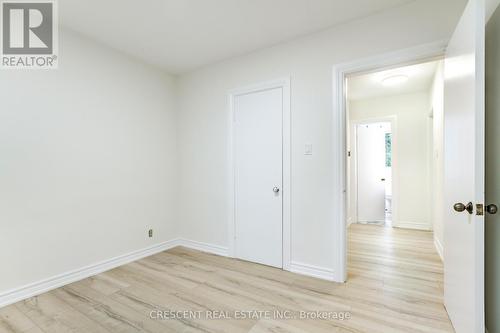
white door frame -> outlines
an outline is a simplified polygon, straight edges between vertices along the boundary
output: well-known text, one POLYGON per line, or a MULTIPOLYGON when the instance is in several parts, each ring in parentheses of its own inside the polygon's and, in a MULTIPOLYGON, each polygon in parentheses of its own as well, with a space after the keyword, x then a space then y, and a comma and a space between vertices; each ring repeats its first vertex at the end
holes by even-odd
MULTIPOLYGON (((350 121, 351 130, 355 135, 353 144, 351 147, 351 168, 355 167, 355 177, 352 186, 345 194, 350 195, 349 190, 354 193, 354 204, 356 208, 356 220, 358 215, 358 189, 357 187, 358 183, 357 162, 358 158, 357 153, 357 138, 356 133, 357 129, 356 126, 366 124, 379 123, 383 122, 391 124, 392 146, 392 164, 391 168, 392 194, 392 220, 393 226, 397 226, 398 216, 398 181, 397 176, 398 166, 397 155, 396 153, 398 148, 397 127, 397 115, 389 115, 387 116, 366 118, 350 121)), ((349 170, 345 169, 347 173, 349 170)), ((358 221, 352 221, 354 223, 358 221)))
POLYGON ((332 123, 334 174, 332 186, 334 190, 332 209, 334 218, 333 239, 333 244, 336 244, 334 251, 334 281, 344 283, 347 279, 347 248, 346 215, 347 209, 346 202, 346 181, 347 177, 346 170, 346 139, 346 88, 345 81, 347 76, 351 74, 368 72, 418 63, 428 60, 443 58, 446 50, 447 41, 440 41, 434 43, 426 44, 415 47, 371 57, 333 66, 332 93, 332 123))
POLYGON ((282 188, 281 192, 283 197, 282 227, 282 266, 284 270, 290 270, 291 254, 291 242, 290 238, 291 232, 291 204, 290 200, 291 196, 291 123, 290 100, 290 78, 288 77, 239 88, 229 91, 228 96, 228 103, 229 107, 228 118, 228 176, 228 220, 229 256, 234 258, 236 254, 235 237, 236 210, 235 201, 237 192, 235 186, 235 156, 234 151, 235 147, 234 142, 235 131, 234 120, 234 101, 235 97, 251 93, 273 89, 282 88, 283 94, 283 107, 282 126, 283 152, 282 161, 283 165, 282 176, 282 188))

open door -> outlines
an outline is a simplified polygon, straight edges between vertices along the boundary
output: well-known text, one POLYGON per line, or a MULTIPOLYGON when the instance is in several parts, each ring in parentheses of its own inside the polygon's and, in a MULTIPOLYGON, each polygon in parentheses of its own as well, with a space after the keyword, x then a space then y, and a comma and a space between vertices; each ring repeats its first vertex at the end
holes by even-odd
POLYGON ((445 62, 445 145, 444 152, 445 170, 444 179, 445 183, 444 236, 444 283, 445 305, 457 333, 485 333, 484 316, 484 218, 483 214, 484 194, 484 133, 485 125, 484 121, 485 107, 484 67, 485 19, 484 0, 470 0, 448 46, 445 62))

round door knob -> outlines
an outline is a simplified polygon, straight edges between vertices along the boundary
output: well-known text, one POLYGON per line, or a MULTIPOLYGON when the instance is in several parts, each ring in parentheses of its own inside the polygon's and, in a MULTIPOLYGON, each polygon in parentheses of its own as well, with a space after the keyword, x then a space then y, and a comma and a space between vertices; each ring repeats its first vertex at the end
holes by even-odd
POLYGON ((498 207, 494 204, 490 204, 486 206, 486 211, 490 214, 496 214, 498 210, 498 207))
POLYGON ((280 191, 279 187, 274 187, 273 190, 273 192, 278 193, 280 191))
POLYGON ((470 214, 474 213, 473 212, 473 206, 472 202, 470 202, 466 205, 465 205, 462 203, 455 203, 453 207, 455 211, 460 212, 464 212, 465 210, 470 214))

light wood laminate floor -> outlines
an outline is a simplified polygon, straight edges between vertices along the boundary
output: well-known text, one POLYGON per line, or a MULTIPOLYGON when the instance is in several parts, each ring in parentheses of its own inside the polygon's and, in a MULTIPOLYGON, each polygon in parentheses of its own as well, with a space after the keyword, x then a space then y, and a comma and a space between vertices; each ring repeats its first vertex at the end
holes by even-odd
POLYGON ((4 308, 0 309, 0 332, 80 332, 84 333, 103 332, 230 332, 367 332, 371 333, 410 332, 454 332, 442 303, 443 289, 443 266, 433 246, 432 233, 365 225, 352 225, 349 234, 349 281, 344 284, 338 284, 299 275, 265 266, 217 256, 179 247, 112 270, 4 308), (301 310, 305 314, 313 314, 319 311, 324 315, 340 312, 350 312, 351 319, 275 319, 277 313, 299 315, 301 310), (175 319, 150 319, 151 311, 157 316, 157 310, 164 311, 194 310, 191 315, 175 319), (253 317, 245 319, 212 319, 198 318, 198 313, 218 317, 248 314, 253 317), (268 311, 255 318, 258 313, 251 311, 268 311))

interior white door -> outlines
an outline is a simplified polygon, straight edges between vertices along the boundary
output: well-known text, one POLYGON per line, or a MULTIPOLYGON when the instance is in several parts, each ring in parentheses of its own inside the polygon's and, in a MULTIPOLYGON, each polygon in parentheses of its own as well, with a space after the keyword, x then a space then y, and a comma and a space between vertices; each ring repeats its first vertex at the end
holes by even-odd
POLYGON ((385 129, 379 124, 363 124, 357 126, 357 210, 358 222, 364 223, 377 222, 385 222, 385 216, 385 129))
POLYGON ((484 93, 484 51, 485 35, 484 0, 470 0, 456 28, 448 47, 445 60, 445 135, 444 158, 445 166, 444 179, 445 183, 444 232, 444 281, 445 305, 457 333, 485 332, 484 319, 484 218, 476 208, 476 204, 484 204, 484 93), (453 206, 458 203, 466 205, 471 202, 471 211, 463 210, 464 206, 453 206))
POLYGON ((246 260, 282 268, 282 231, 283 225, 282 220, 283 202, 282 198, 283 142, 282 134, 283 104, 283 88, 274 88, 236 96, 234 100, 234 112, 235 130, 234 134, 235 158, 235 248, 237 257, 246 260))

